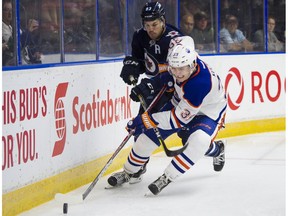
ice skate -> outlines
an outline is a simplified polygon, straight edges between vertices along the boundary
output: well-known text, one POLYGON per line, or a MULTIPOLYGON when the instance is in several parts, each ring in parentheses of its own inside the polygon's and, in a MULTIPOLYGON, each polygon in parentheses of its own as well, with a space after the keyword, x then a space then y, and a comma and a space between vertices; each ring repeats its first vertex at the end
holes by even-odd
POLYGON ((115 173, 109 177, 107 181, 108 181, 109 185, 114 187, 119 186, 127 182, 129 182, 130 178, 131 178, 131 174, 126 173, 125 171, 123 171, 115 173))
POLYGON ((108 178, 108 181, 109 185, 113 187, 122 185, 123 184, 129 182, 130 184, 134 184, 139 182, 142 181, 142 177, 143 175, 146 171, 146 163, 138 172, 133 174, 129 174, 125 171, 115 173, 108 178))
POLYGON ((133 184, 141 182, 143 178, 143 175, 146 171, 146 164, 148 163, 145 163, 144 166, 142 166, 140 170, 136 173, 131 175, 131 177, 129 181, 130 184, 133 184))
POLYGON ((220 140, 219 141, 215 141, 218 146, 219 144, 220 149, 220 153, 217 157, 213 157, 213 162, 214 170, 217 171, 217 172, 222 170, 224 166, 225 162, 225 147, 224 143, 220 140))
POLYGON ((156 180, 148 186, 149 190, 155 195, 158 195, 162 190, 164 188, 171 182, 164 173, 162 176, 161 176, 156 180))

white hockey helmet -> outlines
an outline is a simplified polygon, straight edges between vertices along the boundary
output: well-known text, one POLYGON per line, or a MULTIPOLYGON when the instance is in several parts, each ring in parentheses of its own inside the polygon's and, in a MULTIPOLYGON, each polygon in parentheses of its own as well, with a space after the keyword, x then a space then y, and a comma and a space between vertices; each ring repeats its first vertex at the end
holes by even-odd
POLYGON ((190 47, 194 50, 195 50, 195 44, 193 38, 189 36, 180 36, 182 37, 178 37, 171 39, 169 46, 168 57, 169 55, 169 53, 171 49, 177 45, 189 46, 190 47))
POLYGON ((187 45, 185 46, 179 44, 172 48, 169 53, 167 59, 168 65, 171 67, 176 67, 176 68, 180 67, 189 66, 193 69, 195 68, 198 54, 197 53, 194 49, 194 47, 188 46, 187 45))

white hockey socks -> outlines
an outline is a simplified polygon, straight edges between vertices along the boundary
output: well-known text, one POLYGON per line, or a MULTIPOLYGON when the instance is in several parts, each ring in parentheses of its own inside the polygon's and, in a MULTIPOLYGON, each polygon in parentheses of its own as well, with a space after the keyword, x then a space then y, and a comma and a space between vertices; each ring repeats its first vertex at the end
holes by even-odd
POLYGON ((192 133, 188 139, 189 144, 186 150, 181 154, 180 154, 173 158, 171 162, 165 170, 165 175, 172 181, 176 179, 179 176, 183 174, 193 166, 205 153, 211 141, 211 137, 203 131, 202 130, 198 130, 193 133, 192 133))
POLYGON ((136 141, 133 146, 126 162, 124 165, 124 169, 127 173, 132 174, 137 173, 140 169, 149 159, 153 152, 158 146, 148 137, 144 134, 141 134, 136 141))

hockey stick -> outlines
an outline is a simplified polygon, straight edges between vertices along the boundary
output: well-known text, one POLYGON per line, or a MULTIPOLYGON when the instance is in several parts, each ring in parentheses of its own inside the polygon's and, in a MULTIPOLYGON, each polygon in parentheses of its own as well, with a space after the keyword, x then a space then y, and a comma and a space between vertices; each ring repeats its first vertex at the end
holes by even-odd
MULTIPOLYGON (((156 126, 155 128, 153 128, 154 131, 161 146, 162 145, 163 147, 165 152, 168 157, 173 157, 179 154, 180 154, 187 148, 188 144, 187 142, 182 148, 181 148, 174 150, 169 150, 166 144, 165 143, 164 139, 163 139, 159 130, 156 126)), ((146 103, 142 95, 139 94, 137 95, 142 106, 144 110, 148 111, 148 109, 146 109, 146 103)), ((166 85, 165 87, 164 85, 156 97, 159 97, 160 99, 159 95, 162 96, 166 89, 166 85)), ((132 83, 135 86, 137 84, 132 75, 130 78, 130 79, 132 83)), ((153 100, 152 104, 154 102, 153 100)))
MULTIPOLYGON (((174 150, 169 150, 166 144, 165 143, 164 139, 163 139, 159 130, 157 127, 153 128, 153 129, 157 137, 159 142, 163 147, 165 152, 168 157, 173 157, 177 155, 182 153, 187 147, 188 145, 188 143, 187 143, 181 148, 174 150)), ((142 96, 140 95, 138 95, 138 97, 142 106, 144 109, 145 111, 145 102, 142 96)), ((165 87, 160 90, 161 96, 162 95, 166 89, 166 87, 165 87), (162 94, 161 92, 162 90, 163 92, 162 94)))
MULTIPOLYGON (((110 166, 114 159, 125 145, 133 134, 134 134, 135 130, 131 130, 129 134, 127 135, 119 146, 115 151, 108 161, 102 169, 89 186, 86 190, 82 195, 82 197, 58 193, 55 195, 55 199, 64 203, 70 203, 75 204, 83 202, 95 186, 96 184, 105 172, 109 166, 110 166)), ((163 94, 166 88, 167 87, 163 87, 161 90, 151 103, 147 109, 147 111, 150 111, 155 105, 163 94)))
POLYGON ((62 202, 68 202, 74 204, 80 203, 85 200, 88 195, 92 190, 95 186, 96 184, 108 168, 110 166, 114 159, 125 145, 133 134, 134 134, 135 130, 131 130, 130 132, 124 139, 115 151, 102 169, 89 186, 86 190, 82 195, 82 197, 78 196, 75 196, 58 193, 55 195, 55 199, 62 202))

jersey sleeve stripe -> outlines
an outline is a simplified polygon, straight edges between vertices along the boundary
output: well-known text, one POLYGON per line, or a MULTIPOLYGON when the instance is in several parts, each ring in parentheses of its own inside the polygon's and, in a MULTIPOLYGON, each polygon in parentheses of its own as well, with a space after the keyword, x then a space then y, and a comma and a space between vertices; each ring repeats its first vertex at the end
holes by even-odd
POLYGON ((198 65, 197 70, 198 71, 195 71, 189 79, 191 79, 196 76, 200 73, 200 67, 198 65))
POLYGON ((177 117, 175 112, 175 108, 174 107, 171 111, 171 121, 173 125, 171 125, 172 129, 173 127, 176 128, 180 128, 181 126, 181 125, 177 117))

